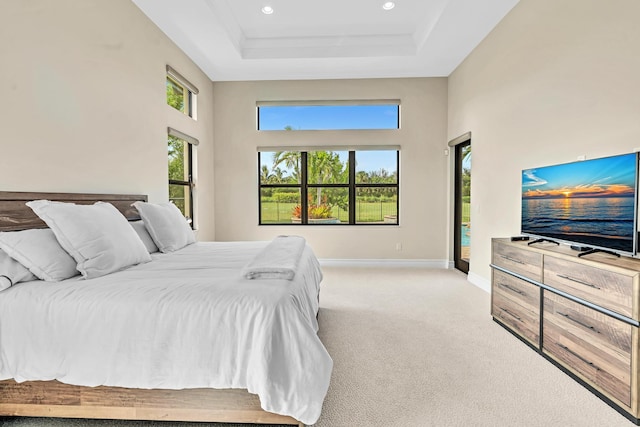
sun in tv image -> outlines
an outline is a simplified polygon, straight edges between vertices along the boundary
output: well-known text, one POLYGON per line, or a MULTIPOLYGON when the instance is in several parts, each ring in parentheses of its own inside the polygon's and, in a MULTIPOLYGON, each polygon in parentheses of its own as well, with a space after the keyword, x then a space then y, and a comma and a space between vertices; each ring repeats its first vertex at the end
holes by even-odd
POLYGON ((637 164, 636 153, 617 156, 525 170, 522 173, 522 232, 529 234, 602 248, 634 253, 636 176, 637 164))

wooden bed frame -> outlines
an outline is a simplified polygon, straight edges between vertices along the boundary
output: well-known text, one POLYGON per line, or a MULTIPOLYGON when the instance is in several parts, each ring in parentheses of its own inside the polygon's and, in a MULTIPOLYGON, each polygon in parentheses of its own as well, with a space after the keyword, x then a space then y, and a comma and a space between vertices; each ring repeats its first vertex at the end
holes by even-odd
MULTIPOLYGON (((304 427, 303 423, 291 417, 263 411, 257 396, 242 389, 187 389, 181 390, 149 389, 134 389, 102 386, 96 387, 73 386, 54 381, 34 381, 18 383, 13 380, 0 381, 0 417, 15 416, 109 419, 187 421, 294 425, 304 427)), ((35 228, 46 228, 45 224, 25 205, 26 201, 44 199, 82 204, 91 204, 97 201, 110 202, 130 220, 140 219, 138 213, 130 204, 136 201, 147 201, 147 195, 124 195, 18 192, 0 192, 0 231, 14 231, 35 228)))

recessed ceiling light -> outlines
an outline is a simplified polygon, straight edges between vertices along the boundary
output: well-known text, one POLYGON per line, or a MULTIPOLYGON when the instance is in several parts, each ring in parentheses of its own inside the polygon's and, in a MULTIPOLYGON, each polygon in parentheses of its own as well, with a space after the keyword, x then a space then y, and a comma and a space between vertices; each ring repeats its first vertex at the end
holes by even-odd
POLYGON ((264 14, 269 15, 273 13, 274 11, 274 9, 270 6, 264 6, 261 10, 264 14))
POLYGON ((395 7, 395 3, 390 1, 383 3, 382 8, 385 10, 390 10, 394 8, 395 7))

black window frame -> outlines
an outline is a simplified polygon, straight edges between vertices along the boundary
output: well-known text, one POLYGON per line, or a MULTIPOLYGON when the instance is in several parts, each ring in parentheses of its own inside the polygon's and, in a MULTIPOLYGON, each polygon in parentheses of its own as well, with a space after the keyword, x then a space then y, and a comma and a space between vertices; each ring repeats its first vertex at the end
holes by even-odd
POLYGON ((172 137, 180 140, 187 144, 187 154, 188 158, 185 164, 187 168, 186 174, 188 178, 187 180, 182 180, 168 179, 168 186, 174 185, 183 186, 188 188, 189 200, 188 207, 190 216, 185 216, 192 229, 195 227, 194 199, 193 194, 194 183, 193 170, 193 147, 195 144, 180 136, 175 134, 176 131, 169 129, 168 138, 172 137))
POLYGON ((401 111, 400 106, 401 104, 399 100, 385 100, 387 101, 369 102, 365 101, 351 102, 330 101, 324 102, 301 102, 297 101, 289 102, 282 101, 276 102, 259 102, 256 106, 256 129, 260 132, 298 131, 376 131, 380 130, 384 131, 395 130, 399 130, 401 126, 401 111), (299 129, 293 126, 289 126, 282 129, 263 129, 261 126, 261 113, 262 109, 273 107, 358 107, 360 106, 364 107, 369 106, 387 106, 396 108, 396 119, 394 127, 384 128, 350 127, 327 127, 299 129))
POLYGON ((322 226, 332 225, 337 226, 400 226, 400 150, 380 148, 374 151, 396 151, 396 183, 356 183, 356 153, 369 150, 341 150, 335 147, 329 148, 318 147, 311 150, 288 150, 300 152, 300 182, 296 184, 291 183, 283 184, 262 184, 261 179, 261 152, 258 150, 258 226, 281 226, 286 225, 299 226, 303 225, 322 226), (329 224, 319 223, 310 223, 308 216, 308 198, 309 190, 315 188, 348 188, 349 221, 329 224), (356 222, 357 188, 396 188, 396 221, 387 223, 383 222, 356 222), (293 188, 300 189, 301 223, 262 223, 262 188, 293 188), (307 158, 310 151, 348 151, 348 163, 349 177, 347 183, 331 184, 308 184, 308 165, 307 158))

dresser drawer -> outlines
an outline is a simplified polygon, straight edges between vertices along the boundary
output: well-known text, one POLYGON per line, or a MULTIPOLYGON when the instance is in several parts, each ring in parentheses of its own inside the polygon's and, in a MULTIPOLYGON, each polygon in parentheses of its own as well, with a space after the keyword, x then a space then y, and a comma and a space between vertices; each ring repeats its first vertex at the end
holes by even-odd
POLYGON ((540 288, 510 275, 494 269, 493 274, 492 301, 492 316, 537 347, 539 345, 540 293, 540 288))
POLYGON ((632 326, 545 290, 543 321, 543 351, 591 383, 605 393, 629 407, 631 403, 631 362, 632 326))
POLYGON ((627 275, 550 256, 544 256, 544 274, 543 283, 554 288, 590 302, 599 306, 629 317, 633 317, 633 285, 635 274, 627 275))
POLYGON ((538 282, 542 282, 542 254, 515 246, 493 241, 492 262, 493 264, 538 282))

